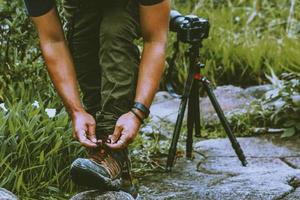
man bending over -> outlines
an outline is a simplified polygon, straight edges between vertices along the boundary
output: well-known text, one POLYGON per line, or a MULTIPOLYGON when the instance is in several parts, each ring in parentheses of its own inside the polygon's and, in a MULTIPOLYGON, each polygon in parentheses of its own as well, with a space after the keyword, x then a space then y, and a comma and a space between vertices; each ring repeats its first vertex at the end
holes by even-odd
POLYGON ((73 136, 83 145, 88 148, 90 157, 86 159, 80 158, 74 161, 71 170, 72 179, 78 184, 100 188, 105 188, 113 185, 113 181, 121 177, 125 180, 130 181, 130 170, 128 162, 127 147, 134 139, 138 133, 141 123, 149 115, 149 109, 163 72, 170 8, 170 0, 64 0, 64 8, 68 31, 66 35, 66 41, 55 5, 55 0, 24 0, 29 14, 37 28, 40 44, 49 74, 72 119, 74 132, 73 136), (141 56, 133 40, 143 38, 143 51, 141 56), (83 94, 83 106, 81 103, 77 86, 77 80, 83 94))

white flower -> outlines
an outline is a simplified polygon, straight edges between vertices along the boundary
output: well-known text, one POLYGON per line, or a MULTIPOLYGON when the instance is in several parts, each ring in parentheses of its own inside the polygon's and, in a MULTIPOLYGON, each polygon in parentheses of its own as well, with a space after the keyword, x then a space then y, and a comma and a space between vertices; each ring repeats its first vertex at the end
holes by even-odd
POLYGON ((33 101, 35 102, 31 105, 34 107, 37 108, 41 107, 39 105, 39 102, 38 101, 33 101))
POLYGON ((45 111, 47 114, 49 118, 51 118, 55 117, 56 113, 56 109, 54 109, 46 108, 45 111))
POLYGON ((4 112, 7 112, 8 110, 5 106, 5 105, 6 104, 2 103, 1 102, 0 107, 4 112))

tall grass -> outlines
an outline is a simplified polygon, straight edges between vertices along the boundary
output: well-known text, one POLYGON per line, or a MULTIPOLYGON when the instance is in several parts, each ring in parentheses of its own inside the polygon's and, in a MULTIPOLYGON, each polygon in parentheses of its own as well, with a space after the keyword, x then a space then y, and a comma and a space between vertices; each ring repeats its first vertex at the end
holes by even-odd
MULTIPOLYGON (((84 151, 77 142, 72 139, 71 129, 68 116, 64 110, 61 110, 54 118, 50 118, 45 111, 44 101, 36 96, 36 101, 39 102, 39 107, 32 105, 32 102, 23 100, 22 98, 18 101, 6 101, 5 105, 8 111, 6 112, 0 109, 0 146, 1 150, 0 157, 0 187, 4 187, 16 193, 22 199, 49 199, 49 197, 56 199, 65 197, 68 195, 67 191, 71 192, 74 188, 70 181, 69 174, 69 168, 70 164, 76 157, 84 155, 84 151)), ((49 108, 53 108, 53 104, 49 103, 49 108)))
POLYGON ((175 0, 173 4, 174 8, 179 10, 184 14, 188 14, 192 13, 205 18, 209 19, 211 26, 210 33, 210 37, 203 42, 204 46, 202 52, 203 59, 207 66, 206 74, 216 83, 221 84, 232 84, 246 86, 265 82, 265 74, 270 66, 278 75, 284 71, 300 72, 300 45, 299 41, 300 25, 300 4, 296 3, 292 9, 295 13, 291 16, 291 5, 289 0, 272 2, 264 0, 250 1, 245 0, 201 1, 191 1, 188 3, 185 1, 175 0))

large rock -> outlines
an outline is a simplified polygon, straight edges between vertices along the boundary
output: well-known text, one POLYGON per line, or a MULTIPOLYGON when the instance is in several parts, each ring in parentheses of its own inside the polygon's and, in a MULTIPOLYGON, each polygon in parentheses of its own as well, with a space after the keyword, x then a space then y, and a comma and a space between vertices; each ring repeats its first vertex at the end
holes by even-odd
POLYGON ((150 109, 150 111, 151 117, 154 122, 161 121, 165 121, 173 123, 177 122, 176 121, 178 110, 180 103, 180 99, 174 98, 166 92, 164 91, 160 92, 158 92, 155 96, 154 101, 150 109))
MULTIPOLYGON (((253 95, 253 90, 248 89, 248 92, 245 92, 245 90, 239 87, 229 85, 227 86, 223 86, 217 87, 214 91, 215 95, 223 110, 226 116, 230 118, 233 115, 237 113, 242 113, 246 112, 251 102, 255 99, 253 95)), ((174 98, 166 92, 163 91, 156 94, 153 105, 151 107, 151 115, 154 120, 155 121, 161 120, 170 122, 175 124, 177 116, 180 103, 180 99, 174 98)), ((219 122, 217 115, 208 97, 204 97, 200 99, 200 106, 201 116, 204 121, 207 125, 213 125, 219 122)))
MULTIPOLYGON (((259 138, 252 137, 248 138, 239 138, 239 142, 243 149, 245 154, 249 157, 271 158, 276 157, 276 158, 287 157, 293 157, 300 156, 300 151, 292 150, 284 145, 284 143, 281 145, 275 144, 269 141, 268 138, 262 137, 259 138)), ((206 140, 195 144, 195 150, 204 154, 208 157, 235 157, 235 153, 231 146, 231 144, 228 139, 214 139, 212 140, 206 140)))
POLYGON ((3 188, 0 188, 0 200, 18 200, 18 199, 14 194, 3 188))
POLYGON ((294 192, 294 186, 292 182, 296 182, 300 181, 300 170, 295 167, 291 167, 285 160, 285 158, 300 158, 300 152, 292 150, 285 146, 281 146, 271 143, 267 138, 241 138, 239 141, 247 157, 248 163, 248 167, 242 167, 239 162, 239 161, 232 150, 230 142, 227 139, 211 140, 200 142, 196 145, 196 149, 207 157, 198 164, 198 171, 203 173, 218 174, 228 174, 229 178, 224 179, 217 184, 207 188, 206 195, 208 199, 263 199, 277 199, 294 192))
POLYGON ((291 199, 300 199, 300 169, 298 164, 300 157, 300 138, 295 138, 290 141, 283 141, 273 136, 265 136, 258 138, 238 138, 239 142, 245 153, 248 163, 248 167, 243 167, 234 152, 228 139, 217 139, 202 141, 195 144, 195 153, 196 159, 189 161, 182 158, 178 159, 173 169, 172 173, 159 173, 149 174, 141 179, 141 193, 142 199, 182 199, 213 200, 230 200, 234 199, 245 200, 265 200, 282 199, 286 200, 291 199))
POLYGON ((97 190, 89 190, 91 191, 86 191, 78 194, 70 199, 71 200, 109 200, 134 200, 134 198, 129 194, 121 191, 117 191, 101 192, 97 190))
MULTIPOLYGON (((229 119, 235 114, 239 114, 247 112, 247 110, 250 104, 254 99, 254 97, 246 93, 244 89, 230 85, 226 86, 222 86, 218 87, 214 90, 214 93, 221 107, 224 112, 225 116, 229 119)), ((201 116, 206 125, 213 125, 220 122, 214 108, 213 107, 209 98, 207 97, 206 97, 201 99, 200 104, 201 116)))
POLYGON ((269 91, 270 90, 274 89, 274 86, 270 84, 265 84, 267 85, 263 85, 253 86, 245 89, 244 93, 247 95, 249 95, 253 97, 258 99, 263 97, 265 93, 269 91))

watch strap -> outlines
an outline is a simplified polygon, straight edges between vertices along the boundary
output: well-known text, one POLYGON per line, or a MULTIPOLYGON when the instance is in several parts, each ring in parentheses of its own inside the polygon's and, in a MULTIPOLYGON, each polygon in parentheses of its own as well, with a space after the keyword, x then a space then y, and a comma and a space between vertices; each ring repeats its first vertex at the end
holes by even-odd
POLYGON ((133 108, 140 110, 145 116, 146 119, 149 115, 150 113, 150 110, 145 106, 141 103, 139 102, 135 102, 133 108))

